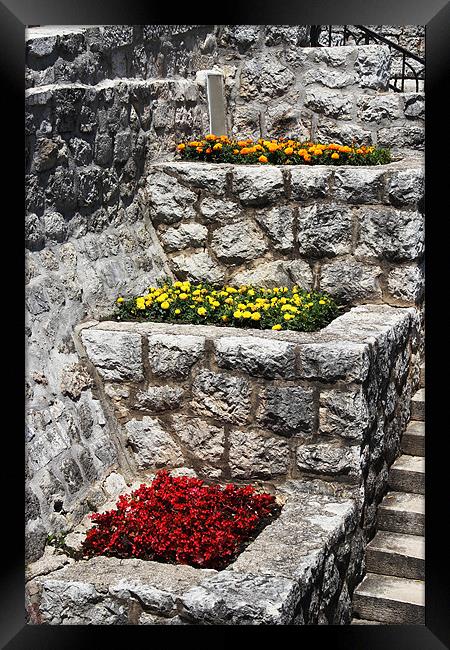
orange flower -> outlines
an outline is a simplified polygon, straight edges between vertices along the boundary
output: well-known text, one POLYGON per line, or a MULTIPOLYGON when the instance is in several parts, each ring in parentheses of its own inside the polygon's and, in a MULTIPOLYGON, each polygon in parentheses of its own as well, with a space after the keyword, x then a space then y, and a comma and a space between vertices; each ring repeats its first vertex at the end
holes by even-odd
POLYGON ((205 140, 209 141, 213 141, 217 139, 217 138, 218 137, 213 134, 208 134, 207 136, 206 134, 205 140))
POLYGON ((274 152, 278 149, 278 145, 273 143, 270 143, 267 147, 267 148, 269 151, 270 152, 274 152))
POLYGON ((240 151, 240 154, 245 155, 249 153, 249 149, 247 147, 243 147, 240 151))
POLYGON ((182 143, 177 146, 177 150, 181 151, 185 149, 186 145, 183 143, 182 143))
POLYGON ((258 159, 259 162, 263 163, 267 163, 268 161, 267 157, 263 155, 261 155, 258 159))
POLYGON ((208 147, 205 152, 207 154, 211 154, 212 150, 212 149, 208 147))
POLYGON ((199 154, 203 152, 203 148, 201 147, 197 147, 196 150, 198 154, 199 152, 199 154))
POLYGON ((216 143, 213 147, 214 150, 221 150, 222 148, 222 144, 220 143, 216 143))
POLYGON ((287 155, 291 155, 293 152, 293 148, 291 147, 287 147, 284 151, 285 154, 287 155))
POLYGON ((234 149, 233 152, 233 154, 239 154, 239 150, 238 149, 234 149))
POLYGON ((339 159, 340 157, 338 153, 336 152, 334 152, 331 156, 332 159, 339 159))

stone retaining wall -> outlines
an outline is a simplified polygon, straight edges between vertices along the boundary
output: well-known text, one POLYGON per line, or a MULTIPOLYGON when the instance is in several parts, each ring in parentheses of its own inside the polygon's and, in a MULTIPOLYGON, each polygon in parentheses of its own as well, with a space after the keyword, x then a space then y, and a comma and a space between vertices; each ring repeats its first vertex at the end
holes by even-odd
POLYGON ((78 330, 91 370, 96 378, 98 394, 117 421, 116 434, 137 475, 160 468, 191 467, 202 477, 212 480, 283 480, 308 476, 347 481, 361 487, 362 526, 368 533, 374 527, 376 506, 386 486, 388 468, 398 454, 400 438, 409 418, 411 397, 417 381, 418 318, 416 310, 370 305, 353 308, 319 332, 311 333, 259 331, 210 326, 104 322, 81 325, 78 330))
POLYGON ((179 278, 216 283, 253 284, 273 286, 296 283, 301 286, 329 291, 338 299, 349 304, 373 302, 400 305, 420 305, 423 299, 424 207, 424 171, 421 157, 403 159, 395 163, 370 167, 290 166, 231 165, 181 162, 152 165, 143 199, 173 273, 179 278))

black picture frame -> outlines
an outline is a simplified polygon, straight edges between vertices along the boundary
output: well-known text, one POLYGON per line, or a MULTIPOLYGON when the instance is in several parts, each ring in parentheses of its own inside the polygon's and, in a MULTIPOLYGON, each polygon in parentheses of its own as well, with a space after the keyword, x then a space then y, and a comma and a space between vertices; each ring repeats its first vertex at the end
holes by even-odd
MULTIPOLYGON (((426 485, 426 626, 311 626, 271 630, 277 635, 288 633, 289 644, 311 643, 349 650, 374 650, 378 648, 401 650, 436 650, 450 647, 450 580, 447 556, 446 518, 448 499, 446 492, 447 460, 445 451, 446 431, 446 374, 439 371, 446 368, 446 316, 441 312, 447 303, 445 285, 439 289, 439 281, 446 279, 445 266, 448 256, 448 239, 443 235, 448 206, 447 174, 450 149, 446 143, 450 65, 450 3, 440 0, 375 0, 365 3, 358 0, 315 0, 278 3, 247 0, 246 4, 223 3, 208 10, 207 24, 413 24, 426 26, 426 237, 426 288, 427 304, 426 327, 427 396, 426 485)), ((4 425, 2 517, 3 539, 8 544, 3 556, 0 596, 0 646, 10 649, 67 649, 119 643, 129 647, 134 643, 155 643, 155 628, 91 626, 34 626, 25 624, 23 514, 24 492, 24 453, 21 420, 23 409, 26 353, 23 344, 23 330, 11 315, 19 313, 24 288, 23 225, 22 209, 24 157, 21 136, 24 132, 24 79, 25 61, 24 30, 27 25, 54 24, 170 24, 174 21, 190 23, 205 15, 191 4, 182 6, 139 4, 136 0, 102 2, 97 0, 0 0, 2 107, 8 112, 2 123, 4 135, 11 135, 11 146, 3 145, 3 195, 13 196, 11 207, 4 212, 4 227, 8 229, 8 250, 14 244, 13 254, 3 269, 5 306, 6 291, 13 296, 14 312, 8 299, 8 340, 4 339, 4 361, 8 383, 16 397, 16 405, 4 395, 10 422, 4 425)), ((164 644, 179 638, 183 646, 211 645, 228 648, 237 631, 231 626, 209 626, 166 627, 156 629, 164 644)), ((268 631, 253 627, 238 630, 238 646, 274 643, 266 640, 268 631)))

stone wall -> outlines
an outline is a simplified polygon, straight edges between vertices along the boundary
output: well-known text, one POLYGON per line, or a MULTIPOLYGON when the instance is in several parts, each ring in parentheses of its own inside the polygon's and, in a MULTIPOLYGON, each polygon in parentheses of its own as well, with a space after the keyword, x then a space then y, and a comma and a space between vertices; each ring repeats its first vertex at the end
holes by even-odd
POLYGON ((78 329, 91 371, 97 382, 97 391, 117 422, 115 431, 136 475, 159 468, 191 467, 199 476, 212 480, 285 480, 306 475, 352 482, 362 488, 362 526, 368 533, 374 527, 376 506, 386 486, 388 468, 398 454, 400 438, 409 418, 411 397, 417 378, 419 321, 416 310, 371 305, 351 309, 317 333, 257 331, 223 327, 103 322, 82 324, 78 329))
MULTIPOLYGON (((354 91, 359 96, 351 111, 355 120, 365 95, 372 104, 392 100, 381 92, 380 80, 385 79, 387 60, 383 51, 349 49, 349 53, 329 52, 329 60, 315 61, 313 51, 301 48, 309 43, 306 27, 272 26, 91 26, 80 28, 53 27, 27 30, 26 153, 26 330, 27 362, 26 382, 27 500, 27 558, 34 559, 42 553, 47 535, 68 531, 87 511, 109 498, 102 481, 114 467, 127 471, 127 456, 114 433, 114 421, 102 408, 90 376, 80 361, 73 337, 74 325, 85 319, 106 314, 119 293, 138 292, 162 278, 172 276, 171 261, 176 254, 167 241, 168 224, 159 223, 157 236, 147 201, 164 188, 155 184, 147 195, 147 178, 154 162, 172 158, 175 140, 208 130, 204 70, 217 67, 224 72, 229 113, 234 131, 252 129, 252 119, 241 121, 243 107, 265 114, 269 105, 296 107, 306 98, 296 91, 308 72, 312 90, 323 88, 313 74, 316 65, 327 70, 326 80, 353 79, 342 91, 350 102, 354 91), (270 62, 278 84, 269 83, 267 73, 270 62), (307 63, 290 63, 287 58, 295 53, 307 63)), ((373 137, 383 128, 422 127, 420 112, 405 114, 405 96, 393 113, 378 108, 363 120, 373 137)), ((176 227, 180 256, 194 252, 185 244, 192 241, 191 222, 176 227)), ((267 224, 259 227, 274 259, 279 259, 279 242, 270 240, 270 212, 267 224)), ((163 202, 172 206, 191 195, 187 186, 178 196, 162 194, 163 202)), ((318 124, 329 108, 318 103, 310 108, 318 124)), ((395 283, 402 291, 404 269, 412 264, 405 261, 395 283)), ((286 125, 286 132, 301 127, 301 117, 286 125)), ((199 222, 194 237, 200 237, 206 222, 199 222)), ((402 136, 396 142, 401 146, 414 146, 402 136)), ((409 290, 397 297, 410 304, 409 290)), ((261 129, 278 128, 270 119, 261 129)), ((210 219, 214 222, 215 206, 210 203, 210 219)), ((417 270, 410 283, 422 281, 417 270)), ((185 213, 199 208, 196 201, 185 213)), ((344 127, 354 123, 345 118, 344 127)), ((420 108, 422 99, 412 102, 420 108)), ((407 173, 402 186, 409 183, 407 173)))
POLYGON ((295 166, 287 167, 189 163, 185 162, 156 164, 151 167, 142 201, 149 206, 149 215, 173 272, 179 278, 200 281, 279 286, 295 283, 305 287, 329 291, 341 301, 350 304, 370 302, 398 305, 419 305, 423 298, 424 219, 423 214, 424 171, 421 156, 385 165, 369 167, 295 166))

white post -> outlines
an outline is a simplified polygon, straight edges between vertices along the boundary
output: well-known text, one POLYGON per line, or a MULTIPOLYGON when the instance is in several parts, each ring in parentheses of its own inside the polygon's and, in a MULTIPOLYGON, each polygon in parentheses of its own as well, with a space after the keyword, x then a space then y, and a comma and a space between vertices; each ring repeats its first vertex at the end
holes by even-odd
POLYGON ((210 133, 220 136, 221 135, 227 135, 225 98, 224 91, 223 74, 219 71, 207 71, 206 73, 208 105, 210 124, 210 133))

